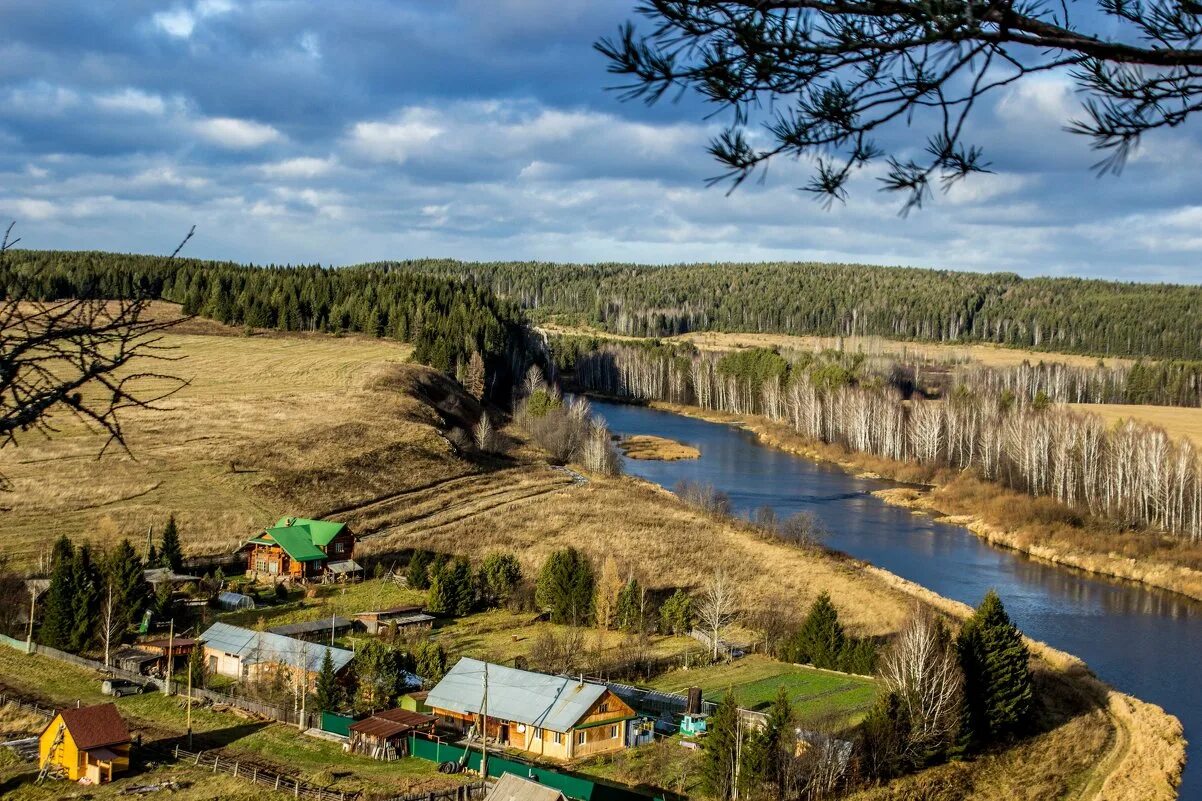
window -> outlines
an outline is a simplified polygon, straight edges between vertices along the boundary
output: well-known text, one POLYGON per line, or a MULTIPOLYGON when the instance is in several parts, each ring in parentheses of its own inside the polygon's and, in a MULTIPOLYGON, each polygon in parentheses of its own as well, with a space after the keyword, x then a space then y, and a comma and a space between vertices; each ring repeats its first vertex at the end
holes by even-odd
POLYGON ((557 746, 562 744, 562 733, 558 732, 554 732, 554 742, 557 746))
POLYGON ((582 730, 577 732, 577 744, 582 745, 586 743, 586 738, 587 732, 582 730))
POLYGON ((599 713, 605 713, 609 711, 609 705, 608 701, 604 701, 599 707, 599 713))
POLYGON ((617 738, 619 735, 619 725, 614 725, 610 727, 610 739, 617 738))

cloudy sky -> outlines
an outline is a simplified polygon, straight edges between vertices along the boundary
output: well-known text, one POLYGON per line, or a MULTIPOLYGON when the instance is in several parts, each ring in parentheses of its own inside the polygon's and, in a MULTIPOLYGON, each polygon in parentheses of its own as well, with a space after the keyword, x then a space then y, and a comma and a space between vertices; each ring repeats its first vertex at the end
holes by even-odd
POLYGON ((1060 130, 1080 104, 1063 77, 1043 76, 994 95, 973 121, 972 141, 985 145, 996 174, 974 178, 907 219, 898 218, 899 198, 876 191, 874 172, 856 178, 849 203, 827 211, 798 189, 806 174, 801 164, 777 163, 763 182, 728 195, 703 183, 718 170, 703 149, 720 121, 691 99, 652 107, 618 101, 593 42, 630 17, 636 0, 355 0, 335 3, 274 0, 128 0, 124 2, 0 0, 0 219, 15 219, 26 247, 168 252, 192 223, 198 227, 188 255, 246 261, 346 263, 388 258, 433 257, 575 261, 832 260, 1198 283, 1202 241, 1202 123, 1150 136, 1121 178, 1096 178, 1086 142, 1060 130))

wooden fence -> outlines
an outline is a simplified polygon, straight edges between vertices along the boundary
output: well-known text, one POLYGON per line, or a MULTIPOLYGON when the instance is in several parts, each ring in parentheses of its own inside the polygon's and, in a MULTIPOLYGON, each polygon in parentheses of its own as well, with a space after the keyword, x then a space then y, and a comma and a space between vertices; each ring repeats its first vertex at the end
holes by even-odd
POLYGON ((0 692, 0 705, 10 705, 18 707, 20 710, 30 712, 45 718, 49 719, 53 718, 56 713, 55 709, 50 707, 46 707, 36 702, 28 700, 20 696, 9 693, 0 692))
POLYGON ((443 791, 420 793, 414 793, 389 797, 386 801, 474 801, 474 799, 481 799, 487 794, 489 787, 485 781, 479 781, 474 783, 460 786, 443 791))
POLYGON ((333 790, 312 785, 295 778, 267 770, 255 763, 245 765, 239 760, 218 754, 194 753, 180 748, 178 744, 168 747, 158 744, 147 744, 142 748, 163 758, 171 759, 181 764, 190 764, 198 768, 211 768, 213 773, 221 773, 300 798, 316 801, 346 801, 360 798, 362 793, 333 790))

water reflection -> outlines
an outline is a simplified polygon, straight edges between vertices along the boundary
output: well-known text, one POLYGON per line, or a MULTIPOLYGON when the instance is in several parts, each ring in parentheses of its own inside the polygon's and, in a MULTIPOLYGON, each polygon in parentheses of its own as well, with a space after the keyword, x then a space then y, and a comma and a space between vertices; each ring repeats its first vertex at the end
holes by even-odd
POLYGON ((1174 594, 1123 582, 1111 582, 989 546, 962 527, 945 524, 884 503, 869 493, 891 484, 849 476, 833 466, 819 464, 758 444, 751 432, 640 407, 594 402, 595 411, 605 417, 611 430, 622 434, 655 434, 684 442, 701 450, 700 459, 674 462, 623 460, 628 472, 672 489, 681 480, 709 483, 728 494, 737 513, 747 517, 762 506, 771 506, 780 519, 804 510, 817 516, 829 533, 828 545, 896 573, 948 597, 974 605, 990 587, 998 590, 1014 620, 1031 636, 1083 658, 1095 672, 1118 687, 1162 706, 1182 719, 1188 736, 1201 741, 1192 747, 1180 798, 1202 799, 1202 709, 1202 688, 1193 676, 1202 660, 1202 605, 1174 594))

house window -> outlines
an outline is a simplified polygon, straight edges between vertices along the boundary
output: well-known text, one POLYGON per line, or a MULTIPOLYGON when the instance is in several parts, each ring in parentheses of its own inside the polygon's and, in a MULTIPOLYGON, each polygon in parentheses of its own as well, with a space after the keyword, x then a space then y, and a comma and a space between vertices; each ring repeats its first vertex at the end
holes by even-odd
POLYGON ((619 725, 614 725, 610 727, 610 738, 613 739, 619 736, 619 725))
POLYGON ((334 554, 339 554, 343 553, 344 549, 344 543, 340 542, 335 542, 332 549, 334 554))
POLYGON ((609 711, 609 705, 608 701, 602 703, 599 707, 599 713, 605 713, 609 711))
POLYGON ((268 561, 264 558, 259 558, 255 560, 255 570, 258 572, 266 572, 268 561))
POLYGON ((553 740, 556 745, 562 745, 562 733, 555 731, 553 740))
POLYGON ((586 731, 577 731, 577 744, 581 745, 585 744, 586 740, 586 731))

